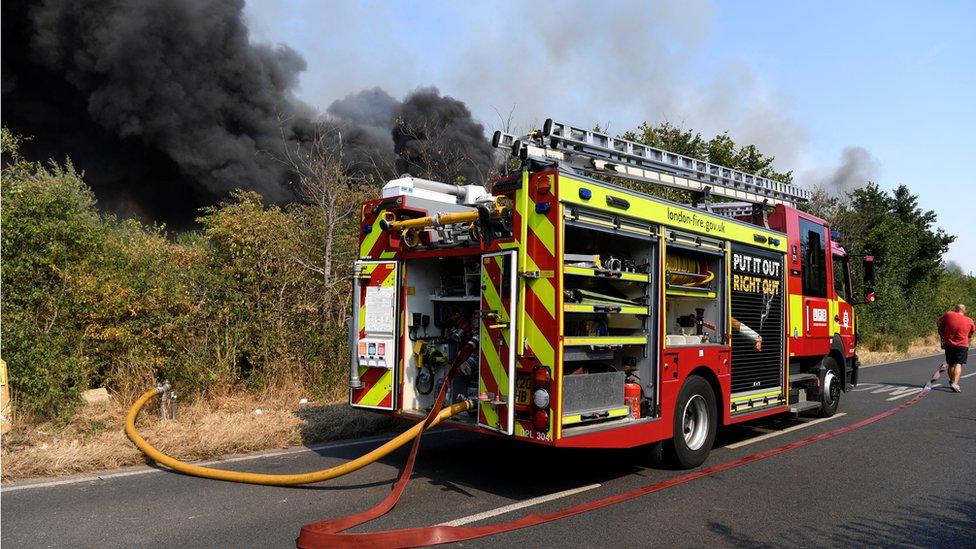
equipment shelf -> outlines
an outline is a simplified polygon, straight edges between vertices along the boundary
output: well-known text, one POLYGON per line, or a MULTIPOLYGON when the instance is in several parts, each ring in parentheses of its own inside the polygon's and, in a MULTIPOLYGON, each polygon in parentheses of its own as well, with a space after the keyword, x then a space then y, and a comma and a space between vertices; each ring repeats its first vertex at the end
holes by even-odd
POLYGON ((641 273, 618 271, 614 271, 606 269, 599 269, 566 265, 563 269, 564 275, 570 275, 591 277, 605 279, 649 283, 649 275, 641 273))
POLYGON ((639 336, 567 336, 562 339, 565 346, 609 346, 632 345, 646 345, 648 341, 646 334, 639 336))
POLYGON ((682 288, 668 288, 666 291, 667 296, 672 297, 681 297, 700 298, 713 299, 717 297, 717 292, 702 288, 701 289, 690 287, 684 287, 682 288))
POLYGON ((645 306, 629 306, 610 303, 603 305, 596 305, 572 303, 564 303, 564 312, 569 313, 602 313, 623 314, 650 315, 650 308, 645 306))

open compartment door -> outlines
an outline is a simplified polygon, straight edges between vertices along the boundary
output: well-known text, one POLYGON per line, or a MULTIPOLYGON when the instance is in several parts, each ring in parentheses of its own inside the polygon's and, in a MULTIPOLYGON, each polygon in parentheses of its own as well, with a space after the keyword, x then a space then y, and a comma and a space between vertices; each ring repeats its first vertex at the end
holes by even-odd
POLYGON ((481 271, 481 322, 479 336, 480 350, 478 424, 483 427, 511 435, 514 429, 515 339, 516 282, 515 251, 500 252, 482 256, 481 271))
POLYGON ((400 268, 396 261, 363 261, 355 263, 353 293, 356 310, 353 316, 351 339, 350 404, 357 407, 386 410, 393 410, 397 401, 396 388, 396 373, 398 361, 398 322, 400 315, 400 268), (358 384, 353 377, 353 373, 358 374, 358 384))

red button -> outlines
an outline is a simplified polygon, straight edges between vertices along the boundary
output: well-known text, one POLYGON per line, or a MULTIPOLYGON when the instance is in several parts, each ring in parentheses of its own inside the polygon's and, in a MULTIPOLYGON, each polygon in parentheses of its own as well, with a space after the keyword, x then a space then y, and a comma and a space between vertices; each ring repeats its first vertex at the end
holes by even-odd
POLYGON ((385 344, 383 343, 378 343, 377 349, 377 353, 380 357, 385 355, 385 344))

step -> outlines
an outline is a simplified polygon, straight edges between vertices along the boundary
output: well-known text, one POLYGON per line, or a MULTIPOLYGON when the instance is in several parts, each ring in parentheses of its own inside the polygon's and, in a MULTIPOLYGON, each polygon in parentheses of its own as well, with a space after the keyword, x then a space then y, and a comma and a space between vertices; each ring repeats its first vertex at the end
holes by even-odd
POLYGON ((791 374, 789 377, 789 382, 791 386, 799 384, 808 381, 812 381, 817 379, 817 375, 812 373, 800 373, 798 374, 791 374))
POLYGON ((798 414, 806 411, 816 409, 820 407, 820 403, 815 401, 802 401, 790 405, 790 412, 794 414, 798 414))

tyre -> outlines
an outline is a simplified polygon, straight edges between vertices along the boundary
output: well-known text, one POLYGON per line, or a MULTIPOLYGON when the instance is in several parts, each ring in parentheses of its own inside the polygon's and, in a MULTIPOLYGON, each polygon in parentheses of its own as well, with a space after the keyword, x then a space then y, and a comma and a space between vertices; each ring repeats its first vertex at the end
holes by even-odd
POLYGON ((716 398, 711 386, 704 378, 697 376, 690 376, 685 382, 678 395, 674 414, 672 439, 667 443, 667 453, 677 467, 688 469, 699 466, 706 460, 714 442, 718 426, 716 398))
POLYGON ((818 416, 824 418, 834 416, 838 408, 844 380, 840 379, 840 373, 839 368, 835 360, 831 357, 826 357, 823 362, 823 368, 820 373, 820 407, 818 410, 818 416))

